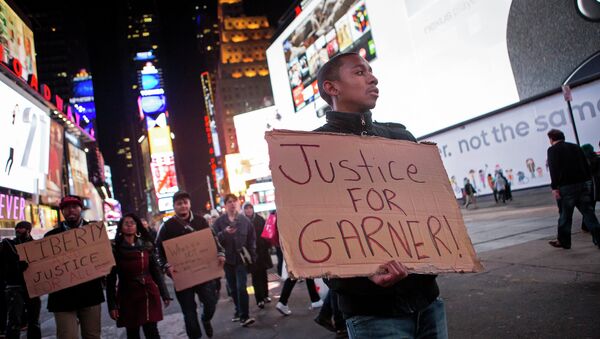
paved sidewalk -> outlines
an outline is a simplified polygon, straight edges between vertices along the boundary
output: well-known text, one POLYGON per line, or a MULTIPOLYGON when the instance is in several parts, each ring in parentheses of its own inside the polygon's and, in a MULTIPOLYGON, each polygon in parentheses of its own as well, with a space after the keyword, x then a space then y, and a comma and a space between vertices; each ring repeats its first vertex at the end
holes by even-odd
MULTIPOLYGON (((450 338, 600 338, 600 250, 592 244, 590 235, 579 230, 581 218, 577 211, 574 216, 572 250, 551 248, 547 243, 556 234, 557 209, 547 187, 514 193, 514 200, 505 205, 495 204, 492 197, 484 197, 479 200, 477 209, 462 210, 468 230, 486 271, 478 274, 449 274, 438 277, 438 281, 447 309, 450 338)), ((310 301, 304 283, 297 283, 289 302, 293 315, 284 317, 274 309, 283 283, 274 280, 270 285, 273 302, 263 310, 257 308, 251 295, 251 314, 258 320, 251 328, 244 328, 230 321, 234 304, 222 293, 213 322, 216 338, 289 338, 307 339, 334 338, 333 334, 316 325, 312 320, 317 314, 318 310, 309 310, 310 301)), ((175 301, 166 311, 165 319, 158 324, 162 338, 186 338, 180 307, 175 301)), ((102 316, 103 338, 125 338, 124 329, 116 329, 105 308, 102 316)), ((54 322, 50 314, 42 310, 42 330, 45 338, 54 338, 54 322)))

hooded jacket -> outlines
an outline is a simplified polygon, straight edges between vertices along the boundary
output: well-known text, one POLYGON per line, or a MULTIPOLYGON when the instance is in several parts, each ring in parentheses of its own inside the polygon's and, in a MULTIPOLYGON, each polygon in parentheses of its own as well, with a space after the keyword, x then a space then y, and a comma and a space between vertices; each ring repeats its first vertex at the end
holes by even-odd
MULTIPOLYGON (((400 281, 393 286, 385 288, 375 284, 368 277, 361 277, 337 279, 331 279, 326 282, 332 290, 338 292, 339 298, 338 302, 341 310, 346 318, 358 315, 388 317, 408 315, 424 309, 440 295, 435 275, 421 274, 409 274, 406 278, 400 281)), ((383 123, 373 122, 371 112, 359 113, 346 113, 331 111, 326 114, 327 123, 314 131, 319 132, 331 132, 349 134, 379 136, 392 139, 406 140, 416 142, 415 138, 403 125, 395 123, 383 123)))

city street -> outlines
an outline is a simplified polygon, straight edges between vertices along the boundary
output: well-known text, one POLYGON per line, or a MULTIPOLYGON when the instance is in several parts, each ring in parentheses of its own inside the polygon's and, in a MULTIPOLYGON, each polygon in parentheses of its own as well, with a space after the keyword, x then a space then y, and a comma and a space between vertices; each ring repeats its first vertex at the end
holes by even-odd
MULTIPOLYGON (((505 337, 550 338, 558 337, 587 338, 597 337, 600 327, 595 315, 600 313, 600 265, 598 249, 592 245, 590 236, 579 229, 581 217, 575 212, 572 250, 553 249, 546 242, 555 235, 557 211, 547 187, 514 192, 514 201, 498 205, 488 196, 478 201, 478 209, 462 210, 470 235, 486 270, 478 274, 450 274, 441 276, 438 280, 447 307, 449 334, 451 338, 484 338, 505 337)), ((281 285, 275 278, 270 284, 273 301, 262 311, 252 304, 251 313, 257 321, 251 328, 244 328, 230 321, 234 306, 222 292, 213 323, 216 338, 332 338, 333 335, 312 322, 318 311, 308 309, 310 303, 305 285, 299 282, 288 302, 293 314, 284 318, 275 308, 281 285)), ((166 311, 165 319, 158 324, 163 338, 186 338, 179 305, 175 301, 166 311)), ((103 314, 103 338, 125 338, 125 329, 117 329, 105 310, 103 314)), ((50 314, 42 312, 42 328, 44 338, 54 338, 54 321, 50 314)))

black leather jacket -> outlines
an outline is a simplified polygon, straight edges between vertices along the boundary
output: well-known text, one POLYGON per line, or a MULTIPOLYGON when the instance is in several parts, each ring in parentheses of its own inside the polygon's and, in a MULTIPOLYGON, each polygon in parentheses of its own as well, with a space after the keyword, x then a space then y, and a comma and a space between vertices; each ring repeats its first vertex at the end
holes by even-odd
MULTIPOLYGON (((357 315, 389 317, 407 315, 424 309, 440 295, 435 275, 421 274, 411 274, 393 286, 386 288, 376 285, 369 279, 364 277, 337 279, 331 279, 327 281, 328 286, 339 294, 339 305, 346 318, 357 315)), ((392 139, 407 140, 416 142, 415 138, 403 125, 395 123, 383 123, 373 122, 371 112, 359 113, 346 113, 331 111, 326 114, 327 123, 314 131, 319 132, 329 132, 349 134, 379 136, 392 139)))

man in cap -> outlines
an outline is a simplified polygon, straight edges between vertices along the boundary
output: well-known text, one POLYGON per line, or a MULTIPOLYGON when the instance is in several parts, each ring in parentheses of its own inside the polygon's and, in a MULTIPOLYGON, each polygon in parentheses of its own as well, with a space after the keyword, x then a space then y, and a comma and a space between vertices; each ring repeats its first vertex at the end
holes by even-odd
POLYGON ((4 291, 6 298, 8 312, 8 322, 7 326, 6 337, 10 339, 16 339, 20 338, 21 324, 24 313, 27 312, 28 327, 27 330, 27 338, 32 339, 41 338, 41 333, 39 320, 41 305, 40 297, 30 298, 29 297, 23 275, 23 271, 27 268, 27 263, 19 260, 19 256, 15 246, 21 244, 34 240, 30 235, 32 224, 26 221, 21 221, 15 225, 15 238, 11 239, 5 238, 2 242, 0 258, 0 269, 3 273, 3 277, 6 287, 4 291))
MULTIPOLYGON (((197 231, 205 229, 210 229, 208 224, 204 218, 191 212, 191 201, 190 196, 187 192, 179 191, 173 197, 173 203, 175 212, 174 216, 163 223, 159 230, 156 242, 160 260, 164 270, 167 275, 172 278, 174 269, 169 263, 162 242, 197 231)), ((202 322, 208 338, 213 336, 213 329, 210 322, 215 312, 218 299, 216 280, 212 280, 175 293, 182 310, 187 334, 190 339, 196 339, 202 337, 202 332, 198 320, 195 297, 197 295, 203 306, 202 322)), ((222 266, 225 262, 224 251, 215 236, 215 241, 217 248, 217 259, 222 266)))
MULTIPOLYGON (((70 339, 79 337, 80 332, 83 339, 99 339, 101 334, 101 303, 105 301, 102 282, 103 278, 98 278, 93 280, 86 282, 55 292, 49 294, 47 307, 49 311, 54 313, 56 328, 56 335, 58 339, 70 339)), ((64 218, 54 229, 46 233, 44 237, 62 233, 75 228, 79 228, 90 223, 82 218, 83 202, 79 197, 72 195, 67 195, 61 199, 59 207, 64 218)))

